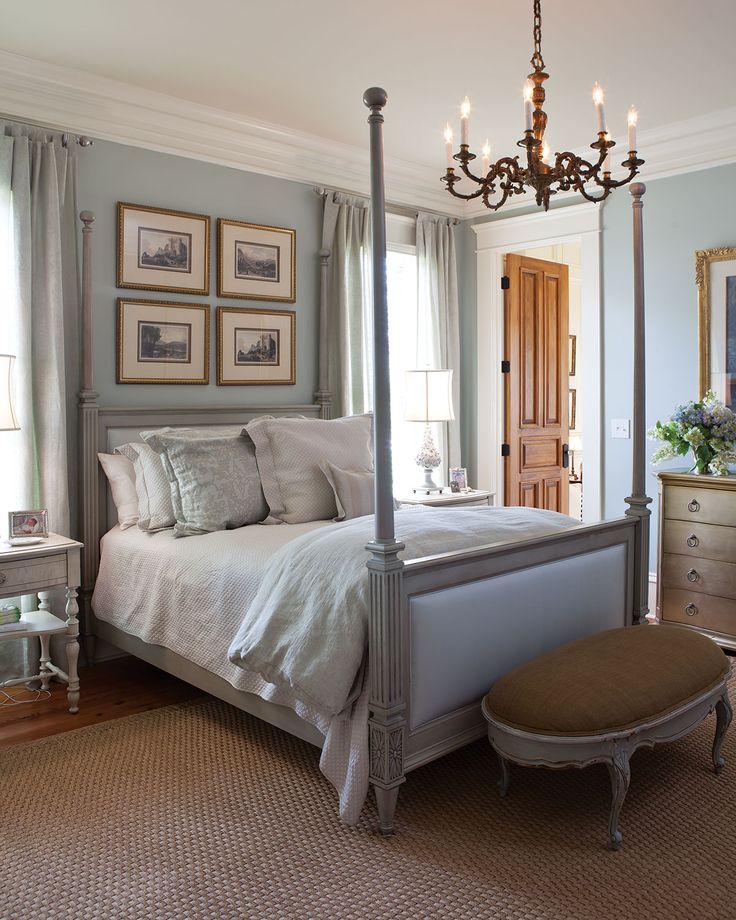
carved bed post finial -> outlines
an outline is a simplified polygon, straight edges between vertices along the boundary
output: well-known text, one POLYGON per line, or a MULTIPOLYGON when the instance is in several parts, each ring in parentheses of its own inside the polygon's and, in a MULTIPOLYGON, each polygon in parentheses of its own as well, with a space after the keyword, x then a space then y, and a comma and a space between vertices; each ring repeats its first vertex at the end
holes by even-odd
POLYGON ((331 419, 332 409, 329 373, 328 303, 329 289, 329 270, 331 251, 326 248, 322 248, 319 253, 320 261, 320 301, 319 324, 319 366, 318 389, 315 395, 315 401, 320 407, 320 419, 331 419))
POLYGON ((370 584, 369 649, 370 690, 369 709, 370 778, 376 794, 381 832, 389 835, 393 830, 393 819, 399 787, 404 781, 405 685, 404 639, 406 627, 402 610, 402 563, 397 554, 405 547, 395 539, 391 454, 389 359, 386 271, 385 200, 383 164, 382 110, 388 98, 384 89, 373 87, 365 91, 363 101, 371 111, 368 121, 370 126, 374 352, 373 439, 375 474, 375 538, 367 547, 371 554, 368 564, 370 584))
POLYGON ((78 398, 80 494, 80 521, 81 539, 84 544, 82 555, 82 588, 80 597, 82 613, 82 637, 87 663, 92 664, 94 660, 94 637, 90 629, 91 611, 90 602, 99 563, 99 478, 97 457, 98 433, 98 393, 94 390, 93 369, 92 269, 92 224, 96 218, 92 212, 84 210, 79 215, 83 224, 82 277, 81 299, 82 303, 81 344, 82 359, 81 388, 78 398))
POLYGON ((633 442, 632 447, 632 495, 625 500, 629 507, 624 514, 637 519, 635 555, 633 623, 645 624, 648 611, 650 510, 648 506, 653 500, 646 495, 646 364, 644 266, 643 245, 643 196, 646 190, 644 183, 633 183, 629 190, 632 196, 633 226, 634 304, 633 442))

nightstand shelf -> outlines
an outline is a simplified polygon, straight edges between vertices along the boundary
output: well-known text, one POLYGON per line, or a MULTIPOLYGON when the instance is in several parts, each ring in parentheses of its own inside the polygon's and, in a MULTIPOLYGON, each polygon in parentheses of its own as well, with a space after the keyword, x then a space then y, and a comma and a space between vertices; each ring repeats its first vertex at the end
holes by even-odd
POLYGON ((0 687, 9 687, 39 681, 42 689, 47 690, 52 679, 66 682, 69 711, 74 714, 78 711, 79 685, 77 666, 79 652, 78 637, 79 632, 77 590, 80 583, 80 551, 83 544, 51 533, 43 543, 22 547, 0 546, 0 599, 37 593, 39 597, 39 609, 22 614, 22 619, 28 622, 28 628, 16 630, 0 630, 0 642, 38 637, 40 642, 39 672, 35 675, 0 680, 0 687), (50 639, 52 635, 66 636, 68 673, 52 662, 50 656, 50 639), (48 592, 56 588, 66 588, 66 622, 51 614, 48 592))

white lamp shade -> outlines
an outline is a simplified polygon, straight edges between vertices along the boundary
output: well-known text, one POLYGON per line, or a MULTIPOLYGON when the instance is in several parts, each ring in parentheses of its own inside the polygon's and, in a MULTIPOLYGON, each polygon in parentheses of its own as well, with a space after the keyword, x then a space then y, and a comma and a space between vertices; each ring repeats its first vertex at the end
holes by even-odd
POLYGON ((405 419, 409 421, 431 422, 454 420, 452 400, 452 380, 453 370, 435 370, 412 370, 406 372, 406 387, 404 395, 405 419))
POLYGON ((569 448, 571 451, 578 452, 582 450, 582 439, 580 435, 571 433, 569 437, 569 448))
POLYGON ((19 428, 12 401, 12 376, 15 356, 2 354, 0 357, 0 430, 18 430, 19 428))

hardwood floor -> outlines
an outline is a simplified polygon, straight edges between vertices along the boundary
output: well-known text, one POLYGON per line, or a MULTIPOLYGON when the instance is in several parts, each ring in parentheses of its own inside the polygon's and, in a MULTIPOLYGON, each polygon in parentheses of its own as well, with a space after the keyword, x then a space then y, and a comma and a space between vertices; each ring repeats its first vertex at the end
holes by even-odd
POLYGON ((0 749, 73 729, 196 698, 202 695, 201 691, 136 658, 127 657, 99 663, 93 668, 80 668, 80 711, 73 715, 67 711, 66 685, 51 682, 51 697, 35 703, 19 705, 0 705, 0 749))

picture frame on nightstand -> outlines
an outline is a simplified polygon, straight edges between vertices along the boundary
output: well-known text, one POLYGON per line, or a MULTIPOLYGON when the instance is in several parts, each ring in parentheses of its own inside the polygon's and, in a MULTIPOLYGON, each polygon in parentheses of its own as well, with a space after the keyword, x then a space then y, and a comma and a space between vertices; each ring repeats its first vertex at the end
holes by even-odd
POLYGON ((48 523, 48 512, 47 509, 15 511, 8 513, 8 539, 36 538, 47 538, 49 534, 48 523))

